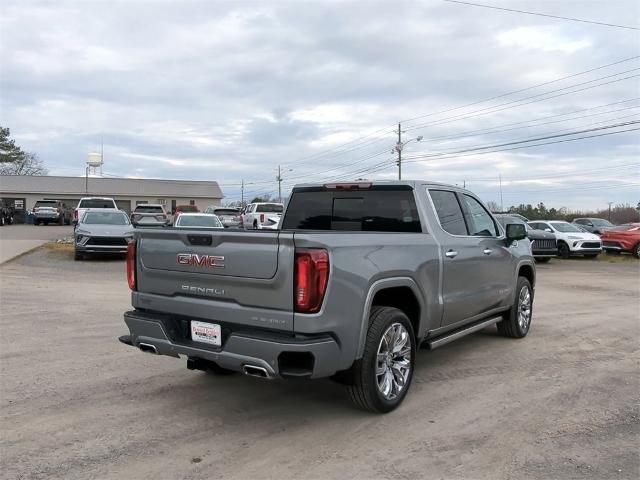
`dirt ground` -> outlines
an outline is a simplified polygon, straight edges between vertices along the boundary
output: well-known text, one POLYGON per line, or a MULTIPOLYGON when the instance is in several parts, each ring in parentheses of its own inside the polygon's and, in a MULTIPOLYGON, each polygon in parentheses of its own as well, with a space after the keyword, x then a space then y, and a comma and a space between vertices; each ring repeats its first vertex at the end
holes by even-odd
POLYGON ((342 387, 330 381, 266 381, 237 375, 222 377, 185 369, 186 360, 148 355, 119 343, 116 337, 127 332, 121 316, 130 303, 122 259, 73 262, 69 251, 43 248, 0 266, 1 285, 0 362, 0 477, 4 479, 269 479, 379 478, 402 479, 585 479, 637 479, 640 475, 640 387, 638 360, 640 300, 640 262, 634 260, 613 263, 574 259, 539 266, 532 330, 525 340, 499 338, 493 327, 437 350, 420 352, 411 392, 399 410, 383 416, 364 413, 352 407, 342 387))

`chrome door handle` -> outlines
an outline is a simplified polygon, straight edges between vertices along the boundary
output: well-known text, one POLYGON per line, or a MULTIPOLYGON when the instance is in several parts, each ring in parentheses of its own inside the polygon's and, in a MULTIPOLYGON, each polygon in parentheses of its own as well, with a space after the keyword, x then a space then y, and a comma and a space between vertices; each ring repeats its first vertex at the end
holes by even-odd
POLYGON ((445 252, 445 256, 449 258, 453 258, 458 255, 458 252, 453 250, 448 250, 450 251, 445 252))
POLYGON ((493 251, 492 249, 487 248, 483 250, 483 253, 486 255, 490 255, 493 251))

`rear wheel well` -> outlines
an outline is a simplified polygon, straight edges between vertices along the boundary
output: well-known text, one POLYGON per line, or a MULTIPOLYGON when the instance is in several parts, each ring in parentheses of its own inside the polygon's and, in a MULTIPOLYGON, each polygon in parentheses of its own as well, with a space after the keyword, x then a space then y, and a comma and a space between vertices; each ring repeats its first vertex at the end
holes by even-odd
POLYGON ((415 337, 418 337, 418 331, 420 319, 420 305, 413 291, 408 287, 393 287, 380 290, 374 296, 371 306, 385 306, 397 308, 405 313, 409 319, 414 330, 415 337))
POLYGON ((532 286, 534 285, 534 281, 535 281, 533 268, 529 265, 525 265, 521 266, 518 272, 518 276, 521 276, 526 278, 532 286))

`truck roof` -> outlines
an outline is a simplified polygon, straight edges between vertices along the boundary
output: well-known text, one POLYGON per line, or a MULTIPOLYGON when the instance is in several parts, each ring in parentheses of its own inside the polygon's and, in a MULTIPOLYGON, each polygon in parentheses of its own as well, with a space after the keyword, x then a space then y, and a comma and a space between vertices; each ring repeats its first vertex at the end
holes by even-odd
POLYGON ((373 185, 406 186, 414 188, 419 185, 430 185, 451 188, 468 191, 468 190, 462 187, 455 185, 439 182, 423 180, 375 180, 361 179, 361 180, 315 183, 308 183, 296 184, 293 188, 293 190, 300 188, 307 188, 322 187, 329 184, 348 184, 369 183, 373 185))

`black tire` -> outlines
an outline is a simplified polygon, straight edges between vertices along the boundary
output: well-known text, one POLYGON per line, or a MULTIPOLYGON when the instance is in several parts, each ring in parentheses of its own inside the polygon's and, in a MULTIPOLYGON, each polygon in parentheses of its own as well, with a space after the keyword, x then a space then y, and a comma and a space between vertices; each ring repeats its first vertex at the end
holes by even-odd
POLYGON ((8 224, 11 225, 14 223, 14 217, 12 216, 10 216, 8 220, 8 224))
POLYGON ((84 255, 83 254, 78 252, 79 251, 75 251, 74 254, 74 260, 76 261, 80 261, 84 259, 84 255))
POLYGON ((548 257, 544 257, 542 258, 535 258, 535 261, 538 263, 547 263, 552 259, 548 257))
POLYGON ((518 278, 514 302, 510 310, 506 312, 502 321, 497 324, 498 331, 501 335, 513 338, 522 338, 526 336, 530 329, 533 313, 533 306, 534 292, 528 279, 522 276, 518 278), (529 294, 529 318, 525 325, 519 321, 519 315, 521 307, 520 302, 522 291, 526 288, 529 294))
POLYGON ((256 230, 258 230, 258 225, 256 221, 254 221, 253 225, 253 229, 256 230))
POLYGON ((606 254, 611 255, 619 255, 620 253, 620 251, 618 250, 606 250, 606 254))
POLYGON ((569 259, 570 257, 570 251, 569 247, 566 243, 562 242, 558 242, 558 256, 561 258, 565 259, 569 259))
POLYGON ((597 254, 585 254, 584 257, 588 259, 594 259, 599 255, 597 254))
POLYGON ((634 247, 633 254, 636 258, 640 259, 640 242, 634 247))
POLYGON ((35 226, 39 226, 40 222, 38 221, 40 220, 34 219, 34 221, 33 225, 35 226))
POLYGON ((64 225, 65 221, 64 223, 64 218, 62 215, 58 221, 59 226, 60 225, 64 225))
POLYGON ((4 215, 0 213, 0 227, 3 227, 5 224, 5 219, 4 215))
MULTIPOLYGON (((369 319, 369 326, 365 342, 363 357, 355 362, 352 368, 353 380, 352 384, 348 385, 350 396, 355 405, 362 409, 377 413, 386 413, 392 411, 401 404, 410 388, 413 372, 415 367, 416 343, 412 325, 407 316, 401 310, 391 307, 372 307, 369 319), (403 386, 394 398, 386 398, 379 389, 376 374, 376 369, 378 365, 378 351, 382 344, 383 335, 395 324, 400 324, 408 334, 407 340, 410 344, 410 359, 407 379, 403 379, 403 386)), ((391 372, 392 378, 396 378, 391 372)))

